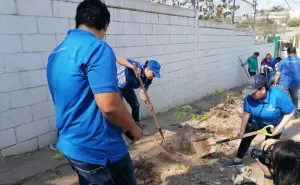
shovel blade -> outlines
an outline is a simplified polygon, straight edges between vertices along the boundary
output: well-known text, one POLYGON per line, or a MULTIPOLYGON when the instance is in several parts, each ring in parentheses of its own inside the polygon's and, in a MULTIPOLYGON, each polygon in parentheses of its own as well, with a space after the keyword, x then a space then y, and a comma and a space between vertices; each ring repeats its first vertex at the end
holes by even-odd
POLYGON ((194 150, 196 151, 196 155, 200 157, 203 157, 209 154, 214 153, 217 151, 216 145, 214 145, 215 143, 214 139, 210 138, 207 139, 205 139, 192 142, 194 150))

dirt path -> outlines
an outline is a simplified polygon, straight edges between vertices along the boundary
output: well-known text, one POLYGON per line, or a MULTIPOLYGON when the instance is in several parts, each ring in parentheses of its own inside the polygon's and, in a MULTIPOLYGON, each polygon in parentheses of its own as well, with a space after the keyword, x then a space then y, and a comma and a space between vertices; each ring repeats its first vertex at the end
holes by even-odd
MULTIPOLYGON (((223 185, 231 185, 238 174, 239 169, 225 169, 221 164, 235 153, 239 141, 236 141, 224 144, 219 147, 217 153, 211 154, 201 158, 196 152, 190 142, 188 141, 192 133, 205 136, 209 136, 216 139, 220 139, 234 135, 239 130, 242 111, 242 105, 241 88, 237 88, 227 92, 219 93, 219 95, 212 95, 202 99, 191 105, 192 109, 190 109, 188 114, 195 113, 201 114, 202 121, 191 120, 186 116, 182 116, 180 120, 177 120, 174 115, 174 110, 159 115, 166 139, 163 145, 160 144, 160 137, 157 133, 152 119, 148 118, 142 122, 153 135, 142 139, 132 146, 131 145, 130 152, 134 162, 136 176, 139 185, 156 185, 160 184, 173 185, 193 184, 214 185, 222 184, 223 185)), ((28 179, 17 183, 19 185, 77 185, 77 179, 76 175, 69 166, 63 161, 59 167, 52 169, 28 179)), ((254 160, 247 158, 246 161, 247 166, 244 175, 256 180, 260 184, 262 180, 262 175, 254 160)), ((262 141, 263 137, 257 137, 254 144, 262 141)), ((296 133, 287 132, 284 134, 289 136, 298 134, 292 129, 296 133)), ((6 184, 2 179, 2 184, 6 184)))

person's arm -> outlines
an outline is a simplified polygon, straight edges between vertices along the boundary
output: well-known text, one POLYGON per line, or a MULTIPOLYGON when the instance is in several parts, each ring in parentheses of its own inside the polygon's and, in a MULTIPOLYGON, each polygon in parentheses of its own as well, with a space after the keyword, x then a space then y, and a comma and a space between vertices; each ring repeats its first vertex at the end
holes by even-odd
POLYGON ((282 90, 281 91, 281 95, 278 95, 277 100, 277 105, 280 110, 284 115, 283 119, 281 121, 278 126, 274 129, 273 135, 277 135, 278 134, 283 130, 287 123, 291 120, 293 116, 295 111, 295 107, 291 99, 287 93, 282 90))
POLYGON ((279 81, 281 74, 281 72, 283 67, 282 63, 284 62, 279 63, 279 64, 277 68, 276 74, 275 75, 274 86, 278 86, 279 81))
POLYGON ((242 64, 244 66, 250 63, 247 61, 249 61, 249 57, 246 62, 242 64))
POLYGON ((120 65, 124 66, 124 67, 132 69, 137 75, 140 75, 141 71, 141 69, 139 65, 137 64, 139 63, 136 63, 137 67, 135 68, 132 62, 131 62, 127 59, 124 57, 118 56, 116 59, 117 63, 120 65))
POLYGON ((142 130, 138 127, 128 111, 125 105, 121 99, 118 88, 117 71, 115 61, 116 61, 115 56, 111 48, 104 44, 99 44, 99 46, 94 50, 93 55, 86 60, 90 61, 86 64, 85 68, 90 86, 95 98, 96 103, 102 113, 103 113, 104 117, 112 123, 131 132, 135 139, 136 140, 140 138, 142 134, 142 130))
MULTIPOLYGON (((151 111, 153 108, 151 104, 150 103, 149 101, 148 103, 145 92, 141 87, 140 92, 140 99, 146 104, 147 108, 151 111)), ((144 86, 146 90, 147 91, 149 87, 150 84, 145 84, 145 86, 144 86)))
POLYGON ((238 135, 240 137, 242 137, 244 135, 246 127, 249 121, 251 115, 250 112, 251 112, 248 102, 248 96, 246 96, 244 100, 244 111, 242 115, 242 118, 240 131, 238 135))

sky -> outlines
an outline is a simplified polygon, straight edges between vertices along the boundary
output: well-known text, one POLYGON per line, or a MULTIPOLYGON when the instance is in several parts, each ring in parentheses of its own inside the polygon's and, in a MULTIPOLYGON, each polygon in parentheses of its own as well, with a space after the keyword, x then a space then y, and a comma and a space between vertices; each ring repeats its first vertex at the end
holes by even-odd
MULTIPOLYGON (((289 8, 288 7, 284 0, 256 0, 258 1, 258 5, 257 10, 266 9, 268 9, 274 6, 281 5, 285 7, 285 8, 289 8)), ((251 14, 254 12, 252 7, 248 4, 244 2, 241 0, 236 0, 236 4, 239 5, 240 5, 240 9, 236 11, 236 15, 239 16, 242 14, 251 14)), ((296 11, 294 10, 300 11, 300 0, 287 0, 290 5, 294 11, 296 11), (299 3, 294 3, 293 1, 297 2, 299 3)), ((247 0, 250 2, 252 2, 252 0, 247 0)))

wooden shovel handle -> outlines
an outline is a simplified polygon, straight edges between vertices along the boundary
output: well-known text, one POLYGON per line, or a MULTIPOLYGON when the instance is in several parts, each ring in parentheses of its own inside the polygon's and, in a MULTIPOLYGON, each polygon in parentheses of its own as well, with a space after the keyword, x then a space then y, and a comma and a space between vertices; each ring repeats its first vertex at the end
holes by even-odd
POLYGON ((217 141, 216 144, 219 144, 235 140, 248 137, 252 136, 257 135, 257 131, 253 131, 255 132, 252 132, 245 134, 241 137, 234 137, 221 140, 217 141))

